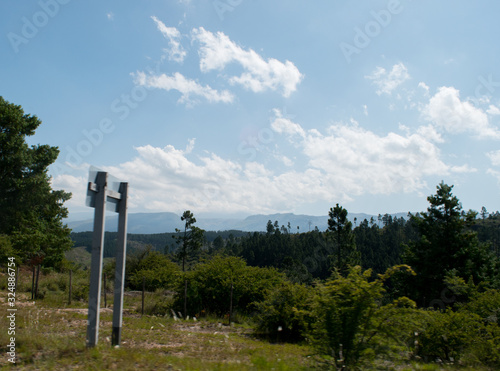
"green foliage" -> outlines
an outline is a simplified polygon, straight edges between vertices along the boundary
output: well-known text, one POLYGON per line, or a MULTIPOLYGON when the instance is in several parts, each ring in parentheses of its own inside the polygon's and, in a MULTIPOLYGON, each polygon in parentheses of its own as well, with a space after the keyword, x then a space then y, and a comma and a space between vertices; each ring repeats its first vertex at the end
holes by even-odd
POLYGON ((10 257, 18 258, 18 257, 15 250, 13 249, 11 241, 9 236, 7 235, 0 234, 0 261, 3 264, 9 260, 6 260, 10 257))
POLYGON ((42 122, 36 117, 25 114, 21 107, 10 103, 0 97, 0 234, 9 235, 11 243, 23 262, 27 262, 31 259, 43 260, 43 266, 56 266, 64 258, 64 252, 70 248, 72 244, 69 236, 70 230, 62 223, 62 219, 67 215, 67 210, 61 205, 70 198, 71 194, 51 189, 48 167, 55 161, 59 153, 58 148, 45 145, 36 145, 29 147, 25 137, 34 135, 35 131, 42 122))
POLYGON ((309 288, 303 285, 289 282, 285 282, 269 291, 263 301, 256 304, 257 312, 256 320, 257 324, 257 331, 269 335, 273 338, 280 340, 293 341, 305 339, 307 333, 313 321, 310 313, 313 296, 313 291, 309 288))
POLYGON ((363 271, 360 266, 350 267, 347 275, 343 276, 336 272, 324 283, 318 285, 312 311, 315 321, 311 335, 311 340, 319 353, 329 357, 333 356, 333 362, 338 364, 355 364, 360 361, 363 355, 368 354, 370 349, 388 337, 396 339, 402 343, 408 331, 407 308, 415 307, 415 303, 406 298, 400 298, 385 306, 380 305, 384 292, 383 282, 388 279, 397 271, 413 272, 406 266, 394 267, 371 282, 372 270, 363 271))
POLYGON ((448 309, 447 312, 433 311, 429 317, 429 321, 426 325, 425 330, 419 334, 419 354, 427 359, 432 360, 439 359, 448 361, 452 359, 459 360, 463 353, 481 338, 483 327, 481 319, 478 315, 468 312, 454 312, 448 309))
POLYGON ((489 289, 483 292, 478 292, 477 288, 459 280, 455 280, 459 284, 455 287, 457 296, 466 291, 468 296, 467 302, 456 305, 455 311, 450 308, 445 311, 431 310, 419 310, 420 319, 417 327, 418 339, 417 354, 427 361, 433 361, 437 359, 447 362, 452 361, 471 366, 487 366, 496 369, 500 368, 500 329, 498 317, 500 313, 500 293, 496 290, 489 289))
POLYGON ((489 289, 484 292, 475 292, 472 296, 471 300, 465 304, 461 305, 459 310, 467 311, 474 314, 478 315, 482 319, 485 324, 491 323, 492 324, 496 324, 500 326, 500 291, 492 289, 489 289))
POLYGON ((196 219, 193 214, 193 213, 188 210, 186 210, 181 217, 181 220, 185 222, 184 232, 181 234, 182 231, 176 228, 177 235, 172 236, 175 240, 179 247, 177 253, 178 258, 182 260, 182 271, 185 271, 185 267, 186 259, 192 254, 196 252, 201 248, 203 240, 204 230, 193 225, 196 223, 196 219))
POLYGON ((165 289, 174 287, 178 276, 180 272, 178 265, 174 263, 166 256, 156 251, 149 251, 147 255, 134 267, 134 271, 130 273, 128 280, 130 289, 141 290, 144 279, 146 290, 151 291, 162 288, 165 289))
MULTIPOLYGON (((265 268, 249 267, 243 259, 235 257, 214 256, 209 260, 199 264, 191 271, 186 273, 184 278, 188 280, 187 299, 187 310, 190 315, 202 313, 212 313, 220 316, 229 313, 231 285, 233 285, 233 306, 237 311, 248 314, 255 309, 254 303, 263 300, 267 291, 284 282, 284 276, 275 269, 265 268)), ((176 291, 176 300, 175 304, 178 309, 183 308, 184 292, 184 279, 180 279, 176 291)))
POLYGON ((355 236, 356 246, 361 255, 361 265, 366 269, 371 268, 376 273, 382 273, 388 268, 402 263, 401 258, 401 254, 404 249, 404 245, 419 237, 415 227, 415 223, 411 219, 407 221, 403 218, 394 218, 390 215, 386 214, 381 217, 382 225, 381 227, 373 220, 370 222, 365 219, 353 230, 355 236))
POLYGON ((340 272, 347 272, 348 266, 353 266, 361 263, 361 259, 360 255, 356 248, 355 237, 352 231, 352 223, 347 218, 348 212, 337 203, 335 207, 330 209, 328 223, 328 236, 334 239, 336 246, 336 254, 332 256, 334 263, 334 267, 340 272))

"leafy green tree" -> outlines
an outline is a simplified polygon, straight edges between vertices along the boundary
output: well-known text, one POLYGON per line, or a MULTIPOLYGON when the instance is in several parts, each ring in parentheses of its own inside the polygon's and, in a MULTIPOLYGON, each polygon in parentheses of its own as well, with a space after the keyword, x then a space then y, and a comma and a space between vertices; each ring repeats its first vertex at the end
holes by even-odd
POLYGON ((36 116, 25 114, 21 106, 12 104, 0 97, 0 234, 8 235, 12 246, 23 263, 31 259, 42 261, 44 266, 58 266, 64 258, 64 252, 71 247, 70 230, 62 221, 67 215, 67 209, 63 207, 63 203, 71 197, 70 193, 52 190, 48 173, 48 167, 56 160, 59 153, 58 148, 47 145, 35 145, 29 146, 26 142, 26 137, 34 135, 41 122, 36 116))
POLYGON ((386 305, 381 306, 383 295, 385 291, 384 282, 397 272, 413 273, 408 266, 396 266, 389 269, 375 280, 371 280, 372 270, 363 271, 360 266, 349 267, 347 274, 343 276, 336 272, 324 283, 318 285, 312 309, 314 321, 310 338, 315 348, 329 360, 337 366, 356 364, 361 360, 362 356, 378 345, 386 343, 388 338, 401 342, 410 331, 407 327, 411 323, 407 308, 412 309, 416 304, 403 296, 386 305))
POLYGON ((172 236, 176 241, 179 246, 177 254, 178 258, 182 260, 182 271, 185 272, 185 263, 188 256, 198 251, 202 247, 204 235, 204 230, 193 225, 196 223, 196 219, 193 214, 193 213, 188 210, 186 210, 181 217, 181 220, 185 222, 184 231, 182 231, 176 228, 177 235, 172 236))
POLYGON ((333 256, 334 260, 334 266, 341 272, 346 272, 349 265, 353 266, 360 263, 360 257, 359 253, 356 249, 355 237, 352 231, 352 223, 347 219, 348 211, 342 207, 337 203, 335 207, 330 209, 328 223, 328 231, 335 241, 337 250, 336 256, 333 256))
POLYGON ((412 217, 421 236, 417 241, 410 243, 403 256, 404 262, 412 267, 417 274, 409 284, 410 293, 417 301, 421 305, 429 304, 433 299, 439 299, 444 288, 444 278, 453 271, 466 281, 472 276, 475 283, 489 280, 495 273, 495 259, 489 251, 488 246, 480 243, 475 232, 469 228, 475 223, 476 213, 472 211, 466 213, 462 212, 462 207, 457 197, 452 194, 453 187, 443 183, 438 184, 436 194, 428 197, 430 205, 427 211, 412 217))

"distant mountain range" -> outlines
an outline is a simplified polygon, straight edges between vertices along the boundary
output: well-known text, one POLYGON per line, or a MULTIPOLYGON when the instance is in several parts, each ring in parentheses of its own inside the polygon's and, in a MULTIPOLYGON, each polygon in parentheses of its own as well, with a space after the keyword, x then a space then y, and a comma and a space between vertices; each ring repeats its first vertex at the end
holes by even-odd
MULTIPOLYGON (((297 232, 306 232, 312 230, 316 227, 321 231, 326 230, 328 226, 327 221, 329 216, 320 216, 298 215, 291 213, 284 214, 254 215, 239 219, 238 217, 230 218, 212 218, 196 217, 197 221, 196 226, 208 231, 238 230, 251 232, 256 231, 265 231, 269 219, 273 222, 278 221, 279 226, 286 226, 290 223, 292 233, 297 232)), ((168 212, 161 212, 159 213, 132 213, 128 215, 128 233, 139 234, 149 234, 175 232, 175 228, 182 229, 184 225, 180 218, 180 215, 168 212)), ((93 218, 79 221, 68 221, 67 225, 75 232, 93 231, 93 218)), ((118 217, 116 214, 106 217, 105 227, 106 231, 117 231, 118 217)), ((355 217, 358 224, 365 219, 369 220, 372 216, 377 223, 378 216, 361 213, 353 213, 348 215, 349 219, 354 222, 355 217)), ((407 213, 398 213, 396 214, 390 214, 394 217, 407 217, 407 213)))

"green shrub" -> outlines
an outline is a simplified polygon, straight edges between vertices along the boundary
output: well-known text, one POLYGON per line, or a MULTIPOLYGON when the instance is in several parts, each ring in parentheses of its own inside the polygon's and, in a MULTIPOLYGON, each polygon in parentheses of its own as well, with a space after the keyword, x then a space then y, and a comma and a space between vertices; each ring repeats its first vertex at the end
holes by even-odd
POLYGON ((193 271, 186 272, 181 280, 180 278, 176 287, 175 308, 182 311, 184 306, 184 298, 185 280, 188 280, 187 293, 187 308, 188 314, 205 313, 210 313, 220 316, 227 314, 230 308, 231 284, 233 288, 233 308, 240 312, 248 314, 256 309, 254 303, 262 301, 266 291, 271 289, 285 281, 284 275, 271 268, 248 267, 242 258, 216 256, 205 262, 197 265, 193 271))
POLYGON ((257 331, 267 334, 274 338, 281 340, 294 341, 305 339, 306 334, 313 320, 310 313, 311 305, 313 297, 313 292, 310 287, 289 282, 283 282, 282 284, 269 291, 264 300, 256 304, 257 310, 257 331))
POLYGON ((349 267, 348 276, 343 276, 336 272, 324 284, 318 284, 312 308, 312 315, 315 319, 310 336, 311 343, 326 360, 337 366, 358 364, 366 358, 373 358, 375 354, 386 355, 392 351, 391 346, 395 345, 404 346, 415 324, 412 315, 416 303, 404 297, 400 298, 385 306, 380 305, 385 290, 382 284, 395 273, 403 270, 412 273, 408 266, 398 266, 388 269, 384 275, 379 275, 378 279, 370 281, 372 274, 371 270, 362 271, 361 266, 349 267))
POLYGON ((419 354, 425 359, 433 361, 438 358, 445 361, 452 360, 459 360, 464 353, 481 338, 484 328, 481 317, 476 314, 464 311, 462 312, 454 312, 450 309, 445 312, 433 311, 425 328, 419 335, 419 343, 420 341, 419 354))
POLYGON ((485 323, 495 323, 500 326, 500 292, 497 290, 490 289, 486 291, 481 293, 475 293, 469 302, 461 306, 461 310, 464 310, 478 315, 482 318, 485 323))
POLYGON ((167 256, 155 251, 150 251, 137 265, 128 278, 129 287, 136 290, 142 290, 143 280, 145 280, 145 286, 148 291, 153 291, 162 288, 173 288, 176 283, 177 277, 180 271, 178 266, 170 260, 167 256))

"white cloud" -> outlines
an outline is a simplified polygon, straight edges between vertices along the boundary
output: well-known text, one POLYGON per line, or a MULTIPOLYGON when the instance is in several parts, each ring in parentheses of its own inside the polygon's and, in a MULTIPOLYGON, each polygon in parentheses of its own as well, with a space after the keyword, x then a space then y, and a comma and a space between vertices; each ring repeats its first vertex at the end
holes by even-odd
POLYGON ((158 75, 147 75, 143 72, 138 71, 133 75, 135 84, 149 88, 156 88, 166 90, 166 91, 175 90, 179 91, 182 95, 178 102, 190 105, 196 102, 192 97, 201 97, 212 103, 218 102, 231 103, 234 98, 230 92, 226 90, 219 92, 207 85, 203 86, 197 83, 196 81, 188 79, 178 72, 177 72, 172 76, 168 76, 164 74, 158 75))
MULTIPOLYGON (((273 174, 261 164, 250 161, 243 166, 229 160, 225 160, 212 153, 207 156, 190 159, 191 155, 186 151, 178 150, 171 146, 160 148, 149 146, 137 147, 138 156, 132 160, 115 167, 110 167, 105 170, 122 179, 128 179, 131 187, 130 207, 142 207, 148 210, 167 210, 179 212, 189 208, 197 212, 210 211, 241 212, 269 212, 277 205, 273 200, 273 196, 279 193, 277 189, 278 185, 273 183, 273 174)), ((284 202, 284 195, 279 197, 284 202)))
POLYGON ((274 109, 273 111, 276 117, 271 124, 271 128, 278 133, 285 133, 291 136, 298 135, 301 137, 305 137, 305 132, 300 125, 294 123, 289 119, 284 117, 279 109, 274 109))
POLYGON ((423 109, 424 117, 431 121, 439 127, 450 133, 456 134, 460 133, 469 132, 475 133, 478 138, 485 139, 487 138, 500 139, 500 131, 489 123, 487 114, 482 110, 473 106, 472 104, 466 101, 461 101, 459 95, 459 91, 452 87, 441 87, 435 95, 431 98, 429 102, 423 109))
MULTIPOLYGON (((82 175, 78 176, 66 174, 61 174, 55 176, 52 180, 51 184, 52 188, 57 190, 62 189, 67 192, 71 192, 72 196, 70 200, 66 201, 64 205, 66 207, 81 207, 85 206, 86 197, 87 189, 87 180, 86 175, 82 175)), ((84 174, 88 171, 88 165, 84 169, 80 169, 80 172, 84 174)))
MULTIPOLYGON (((432 126, 422 127, 415 132, 402 125, 402 134, 391 132, 385 135, 380 135, 360 127, 356 121, 331 125, 325 132, 316 129, 306 130, 299 124, 284 118, 279 110, 274 110, 275 118, 271 123, 273 132, 293 140, 293 160, 276 148, 272 157, 279 166, 275 168, 271 162, 260 163, 255 161, 241 162, 222 158, 213 152, 197 156, 195 149, 195 139, 190 139, 184 149, 178 149, 171 145, 161 148, 148 145, 136 148, 137 156, 129 161, 102 169, 130 184, 130 211, 164 211, 181 212, 189 208, 195 212, 256 213, 290 212, 317 202, 345 202, 363 194, 387 194, 420 192, 427 187, 426 180, 429 176, 445 176, 451 173, 467 173, 477 171, 467 165, 449 166, 443 162, 437 144, 442 140, 432 126)), ((76 198, 70 202, 80 206, 84 204, 87 169, 83 169, 78 176, 61 175, 54 178, 55 187, 75 192, 76 198)), ((494 164, 500 164, 500 150, 488 154, 494 164)))
POLYGON ((458 173, 473 173, 477 172, 477 169, 471 167, 467 164, 459 166, 453 166, 450 168, 451 172, 458 173))
POLYGON ((239 84, 254 92, 261 92, 267 90, 281 90, 283 95, 287 97, 296 90, 303 77, 296 66, 290 61, 281 62, 273 58, 266 60, 252 49, 245 50, 230 40, 228 36, 221 32, 215 34, 201 27, 192 31, 193 40, 198 41, 201 45, 199 50, 200 60, 200 68, 202 72, 206 72, 214 70, 223 70, 228 65, 233 62, 237 62, 243 67, 244 71, 240 76, 234 76, 229 78, 229 82, 233 84, 239 84))
POLYGON ((285 165, 285 166, 290 167, 294 166, 294 163, 291 159, 284 155, 275 154, 274 157, 285 165))
POLYGON ((487 152, 487 156, 490 160, 493 166, 500 166, 500 150, 496 150, 498 151, 492 151, 488 153, 487 152))
MULTIPOLYGON (((195 212, 230 212, 259 213, 289 212, 316 202, 344 202, 364 194, 385 194, 419 192, 427 186, 426 177, 435 175, 444 176, 453 172, 474 172, 468 165, 451 167, 443 163, 436 143, 441 138, 429 127, 422 128, 413 134, 406 126, 403 134, 390 133, 379 135, 362 128, 353 120, 348 124, 339 123, 331 126, 323 133, 315 129, 306 131, 298 124, 282 117, 280 110, 275 110, 275 118, 270 125, 274 132, 293 139, 293 161, 283 153, 275 151, 273 157, 279 167, 274 169, 273 163, 241 162, 222 158, 213 152, 200 156, 195 153, 195 139, 190 139, 183 150, 170 145, 160 148, 147 145, 136 148, 137 156, 129 161, 103 169, 118 178, 130 182, 130 209, 137 211, 164 211, 181 212, 189 208, 195 212)), ((53 183, 59 188, 74 191, 79 197, 76 201, 82 206, 86 181, 83 176, 57 176, 53 183)), ((500 154, 495 152, 488 155, 499 162, 500 154)))
POLYGON ((167 27, 163 22, 159 20, 154 16, 152 16, 153 21, 156 23, 158 29, 168 41, 170 49, 165 49, 168 55, 168 59, 177 62, 183 62, 183 61, 187 54, 180 43, 181 35, 178 29, 174 27, 167 27))
POLYGON ((114 19, 114 13, 112 12, 108 12, 106 15, 108 19, 108 20, 113 21, 114 19))
POLYGON ((391 71, 387 72, 384 68, 378 67, 374 70, 372 74, 365 77, 368 79, 373 80, 373 83, 379 88, 376 92, 378 95, 385 94, 389 95, 400 85, 410 78, 407 69, 403 63, 398 63, 393 66, 391 71))
POLYGON ((364 193, 381 194, 389 194, 397 192, 413 192, 425 187, 425 176, 448 173, 450 169, 440 160, 440 152, 432 140, 418 133, 403 136, 395 133, 390 133, 385 136, 380 136, 370 131, 360 128, 356 122, 350 125, 336 124, 330 127, 327 135, 309 135, 304 142, 304 153, 309 159, 310 166, 320 170, 325 174, 324 181, 329 183, 333 190, 352 195, 359 195, 364 193))
POLYGON ((430 89, 428 85, 423 82, 419 82, 418 87, 424 90, 424 95, 427 96, 429 95, 429 91, 430 89))
POLYGON ((496 106, 491 104, 486 112, 491 115, 500 115, 500 109, 496 106))

